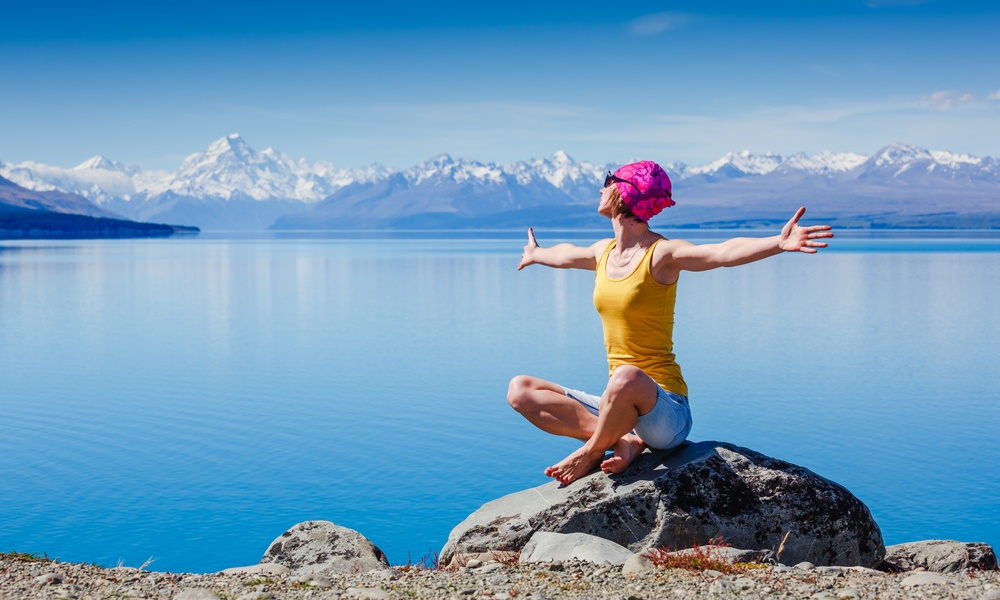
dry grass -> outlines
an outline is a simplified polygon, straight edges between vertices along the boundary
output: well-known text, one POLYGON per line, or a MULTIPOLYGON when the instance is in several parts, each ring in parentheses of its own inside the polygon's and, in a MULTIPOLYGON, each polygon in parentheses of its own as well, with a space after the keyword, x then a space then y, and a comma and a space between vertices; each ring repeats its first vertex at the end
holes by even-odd
POLYGON ((695 546, 680 552, 676 552, 668 547, 648 550, 645 554, 656 567, 681 569, 698 572, 713 571, 725 574, 729 573, 768 568, 770 566, 762 563, 730 562, 730 558, 721 550, 730 546, 721 538, 713 538, 707 545, 695 546))
POLYGON ((401 572, 409 572, 425 570, 439 570, 443 568, 440 562, 440 558, 438 553, 432 549, 414 564, 410 555, 408 554, 406 565, 395 566, 394 568, 401 572))
POLYGON ((489 552, 495 561, 506 566, 511 566, 519 562, 520 552, 515 550, 507 551, 494 550, 489 552))
POLYGON ((0 559, 6 559, 18 562, 52 562, 52 559, 49 558, 47 554, 40 555, 37 553, 9 552, 4 553, 0 553, 0 559))

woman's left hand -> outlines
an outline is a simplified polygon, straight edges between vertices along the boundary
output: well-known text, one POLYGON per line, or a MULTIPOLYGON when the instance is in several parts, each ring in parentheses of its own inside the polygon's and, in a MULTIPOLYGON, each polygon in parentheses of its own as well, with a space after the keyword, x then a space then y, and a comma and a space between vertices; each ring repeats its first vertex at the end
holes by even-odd
POLYGON ((815 240, 834 237, 830 226, 824 225, 804 227, 799 225, 798 222, 805 212, 805 207, 800 207, 793 217, 783 228, 779 237, 779 248, 784 251, 795 252, 816 253, 818 248, 825 248, 829 244, 815 240))

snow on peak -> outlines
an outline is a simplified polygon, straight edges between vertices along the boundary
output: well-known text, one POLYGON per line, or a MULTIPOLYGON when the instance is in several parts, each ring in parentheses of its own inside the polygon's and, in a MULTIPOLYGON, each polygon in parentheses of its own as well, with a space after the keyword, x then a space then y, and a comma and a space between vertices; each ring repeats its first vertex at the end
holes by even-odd
POLYGON ((571 166, 574 162, 572 158, 563 150, 557 150, 550 159, 553 164, 571 166))
POLYGON ((317 200, 329 193, 328 186, 302 186, 299 181, 300 177, 294 162, 286 156, 271 149, 258 153, 237 134, 233 133, 211 143, 205 152, 193 154, 186 158, 173 178, 168 182, 163 190, 150 190, 155 193, 168 190, 184 195, 220 197, 230 199, 236 196, 243 196, 258 200, 273 198, 296 198, 304 200, 317 200))
POLYGON ((544 181, 572 196, 577 195, 582 192, 596 192, 597 184, 603 180, 604 173, 609 165, 597 165, 586 162, 576 162, 564 151, 558 150, 551 157, 542 159, 530 159, 511 164, 504 167, 505 171, 514 177, 518 184, 523 185, 544 181))
POLYGON ((891 166, 896 166, 913 162, 917 160, 933 160, 932 155, 926 150, 916 147, 900 143, 894 143, 879 150, 874 157, 876 167, 891 166))
POLYGON ((464 159, 453 159, 449 154, 440 154, 426 160, 422 163, 406 171, 404 175, 410 182, 416 185, 433 178, 449 179, 460 183, 469 181, 473 182, 498 183, 502 181, 505 174, 503 168, 493 163, 482 163, 477 161, 464 159))
POLYGON ((90 170, 101 170, 122 172, 126 172, 125 166, 116 161, 110 160, 100 155, 96 155, 72 168, 79 171, 90 170))
POLYGON ((238 133, 234 133, 217 140, 210 145, 204 155, 211 157, 220 157, 229 154, 243 160, 251 160, 256 153, 243 139, 238 133))
POLYGON ((936 163, 954 168, 957 168, 964 164, 978 166, 983 164, 983 159, 966 154, 957 154, 945 151, 930 151, 930 153, 936 163))
POLYGON ((810 156, 801 153, 790 156, 785 159, 782 166, 789 169, 799 170, 817 174, 825 174, 846 172, 864 163, 869 157, 865 155, 851 152, 837 153, 829 151, 824 151, 810 156))
POLYGON ((701 167, 697 167, 689 169, 690 174, 703 174, 712 175, 728 168, 750 175, 762 175, 772 171, 782 164, 782 156, 769 152, 762 155, 753 154, 746 149, 738 153, 729 152, 719 159, 701 167))

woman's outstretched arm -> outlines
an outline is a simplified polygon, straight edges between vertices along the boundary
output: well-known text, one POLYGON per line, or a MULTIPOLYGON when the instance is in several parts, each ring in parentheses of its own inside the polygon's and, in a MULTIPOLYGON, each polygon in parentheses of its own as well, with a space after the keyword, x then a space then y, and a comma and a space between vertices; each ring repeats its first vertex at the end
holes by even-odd
POLYGON ((539 246, 530 227, 528 233, 528 241, 524 248, 518 270, 533 264, 537 264, 557 268, 573 268, 589 270, 595 270, 599 254, 611 240, 602 240, 589 247, 581 247, 566 243, 559 244, 551 247, 545 248, 539 246))
POLYGON ((800 226, 798 222, 805 212, 805 208, 801 207, 783 228, 779 235, 763 238, 734 238, 718 244, 696 245, 680 241, 671 245, 669 255, 665 257, 677 270, 702 271, 722 267, 731 267, 750 263, 785 252, 816 253, 818 249, 827 247, 827 243, 817 240, 834 237, 830 226, 800 226))

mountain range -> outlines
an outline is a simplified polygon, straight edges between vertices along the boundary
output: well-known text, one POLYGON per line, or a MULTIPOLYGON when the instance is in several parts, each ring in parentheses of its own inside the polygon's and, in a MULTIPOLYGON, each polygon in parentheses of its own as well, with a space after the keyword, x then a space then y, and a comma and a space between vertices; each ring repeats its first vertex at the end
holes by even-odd
MULTIPOLYGON (((393 228, 588 227, 606 223, 596 212, 597 193, 606 173, 619 165, 576 161, 563 152, 506 165, 438 155, 403 171, 375 164, 364 168, 339 168, 329 163, 294 159, 271 148, 257 152, 235 133, 213 142, 205 151, 189 155, 175 172, 144 169, 97 156, 69 169, 32 162, 0 163, 0 176, 30 191, 82 197, 81 214, 118 215, 141 221, 181 223, 208 229, 374 229, 393 228)), ((927 227, 1000 228, 1000 160, 918 148, 898 143, 886 146, 871 156, 855 153, 777 154, 730 153, 708 164, 662 163, 674 182, 676 205, 653 221, 659 227, 725 227, 770 226, 784 222, 800 204, 809 207, 810 221, 849 227, 927 227)))

